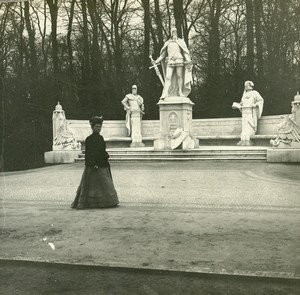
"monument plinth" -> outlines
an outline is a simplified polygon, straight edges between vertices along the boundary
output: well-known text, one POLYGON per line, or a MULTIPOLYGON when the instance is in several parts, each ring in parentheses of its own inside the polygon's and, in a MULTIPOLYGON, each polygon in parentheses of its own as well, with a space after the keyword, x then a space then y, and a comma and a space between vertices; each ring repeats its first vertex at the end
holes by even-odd
POLYGON ((187 97, 183 97, 176 96, 172 97, 168 97, 158 102, 160 113, 160 134, 158 139, 154 141, 154 150, 165 150, 179 148, 184 150, 189 149, 193 149, 199 147, 199 143, 197 139, 193 138, 192 133, 192 110, 194 103, 187 97))

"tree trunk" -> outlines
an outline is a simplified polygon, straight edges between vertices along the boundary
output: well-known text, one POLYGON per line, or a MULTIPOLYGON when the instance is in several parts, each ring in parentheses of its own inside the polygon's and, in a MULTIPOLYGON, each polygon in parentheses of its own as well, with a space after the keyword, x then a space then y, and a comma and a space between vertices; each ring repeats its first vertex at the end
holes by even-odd
POLYGON ((221 8, 221 0, 213 0, 211 7, 210 16, 210 26, 209 39, 208 66, 209 80, 215 80, 220 74, 220 40, 219 23, 221 8))
POLYGON ((143 87, 142 87, 144 95, 148 96, 150 85, 150 75, 149 64, 150 64, 149 60, 150 50, 150 25, 151 27, 150 18, 150 5, 149 0, 142 0, 142 2, 144 10, 144 44, 143 65, 143 87))
POLYGON ((92 24, 92 40, 91 61, 91 66, 93 85, 94 92, 92 93, 93 105, 95 109, 98 109, 101 102, 102 96, 101 94, 99 97, 98 92, 100 91, 101 79, 100 71, 99 66, 100 52, 98 40, 99 39, 98 24, 96 14, 97 13, 96 8, 96 1, 94 0, 87 0, 87 4, 88 10, 92 24))
POLYGON ((23 77, 23 63, 25 46, 24 37, 23 38, 25 24, 24 23, 23 7, 23 3, 21 1, 20 3, 20 19, 19 36, 20 40, 19 45, 19 70, 17 74, 18 75, 18 79, 21 80, 23 77))
POLYGON ((254 0, 255 18, 255 32, 256 44, 257 60, 256 64, 258 73, 258 82, 259 86, 262 83, 263 79, 264 72, 263 67, 264 62, 263 59, 263 51, 262 38, 262 34, 261 29, 262 31, 261 22, 262 2, 261 0, 254 0))
POLYGON ((183 34, 183 0, 173 0, 174 14, 175 21, 175 25, 177 30, 178 37, 182 38, 183 34))
POLYGON ((71 4, 69 20, 68 24, 67 41, 68 54, 69 68, 69 72, 72 77, 74 72, 73 65, 73 54, 71 38, 72 29, 73 21, 74 14, 75 0, 72 0, 71 4))
POLYGON ((161 14, 159 6, 159 0, 154 0, 155 8, 155 17, 157 29, 158 41, 158 46, 159 48, 157 53, 159 54, 159 50, 162 48, 163 44, 163 30, 162 23, 161 14))
POLYGON ((29 39, 30 57, 30 62, 31 66, 30 71, 34 79, 36 77, 38 73, 37 66, 37 57, 35 43, 35 34, 34 30, 31 25, 29 8, 29 4, 28 2, 24 2, 25 5, 24 12, 26 27, 28 34, 29 39))
POLYGON ((208 47, 208 58, 207 77, 208 97, 212 99, 208 103, 208 108, 213 107, 215 111, 215 115, 219 117, 222 113, 223 107, 223 102, 221 94, 222 90, 220 83, 221 70, 220 67, 220 41, 219 22, 221 11, 221 0, 214 0, 210 2, 210 25, 208 47))
POLYGON ((86 8, 86 0, 81 0, 82 9, 83 23, 83 52, 82 71, 82 77, 83 81, 87 81, 89 79, 90 75, 90 70, 89 53, 89 49, 88 30, 87 9, 86 8))
POLYGON ((87 1, 88 7, 88 11, 91 19, 92 25, 92 45, 91 58, 91 62, 92 76, 95 81, 97 81, 99 77, 99 49, 98 36, 99 38, 98 25, 96 15, 96 4, 95 0, 89 0, 87 1))
POLYGON ((246 2, 246 12, 247 32, 247 72, 248 80, 253 80, 254 78, 254 40, 253 19, 253 5, 252 0, 245 0, 246 2))
POLYGON ((58 6, 58 0, 47 0, 47 3, 49 7, 51 19, 51 30, 52 50, 52 55, 53 67, 53 71, 54 79, 57 80, 58 78, 58 53, 57 34, 57 26, 58 6))

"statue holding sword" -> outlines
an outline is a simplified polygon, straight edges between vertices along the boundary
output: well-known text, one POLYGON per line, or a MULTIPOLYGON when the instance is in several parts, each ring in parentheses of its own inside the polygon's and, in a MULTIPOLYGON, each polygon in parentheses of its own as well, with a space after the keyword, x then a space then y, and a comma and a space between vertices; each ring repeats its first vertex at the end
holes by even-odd
POLYGON ((167 41, 165 43, 160 52, 160 56, 154 61, 150 55, 150 58, 153 66, 149 68, 154 68, 163 86, 163 90, 162 92, 161 99, 165 99, 167 97, 176 96, 187 97, 191 91, 192 75, 192 62, 190 56, 189 51, 184 40, 177 37, 177 32, 176 28, 171 28, 171 38, 167 41), (157 65, 161 63, 164 79, 160 73, 157 65))

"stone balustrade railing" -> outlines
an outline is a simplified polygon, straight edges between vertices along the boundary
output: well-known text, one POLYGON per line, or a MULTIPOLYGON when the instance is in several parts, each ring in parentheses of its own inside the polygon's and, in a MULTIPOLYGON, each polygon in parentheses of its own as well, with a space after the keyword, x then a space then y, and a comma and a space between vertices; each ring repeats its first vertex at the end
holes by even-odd
MULTIPOLYGON (((192 124, 193 135, 196 137, 205 139, 214 138, 239 138, 241 131, 241 117, 235 118, 201 119, 193 119, 192 124)), ((130 141, 130 137, 127 136, 127 132, 124 120, 105 120, 102 129, 101 133, 105 139, 111 141, 128 138, 130 141)), ((262 116, 260 120, 259 120, 257 136, 259 138, 276 136, 277 132, 278 126, 282 119, 282 115, 276 115, 274 116, 262 116)), ((84 142, 85 138, 92 132, 88 120, 73 120, 67 119, 67 121, 74 131, 76 139, 81 142, 84 142)), ((142 120, 142 133, 143 139, 149 140, 159 137, 160 125, 159 120, 142 120)))

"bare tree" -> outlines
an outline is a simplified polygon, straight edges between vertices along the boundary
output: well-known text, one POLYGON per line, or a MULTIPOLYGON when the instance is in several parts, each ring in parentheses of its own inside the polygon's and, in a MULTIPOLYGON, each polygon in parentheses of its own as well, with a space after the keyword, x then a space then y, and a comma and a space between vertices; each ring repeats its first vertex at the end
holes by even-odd
POLYGON ((54 79, 58 79, 58 69, 59 71, 58 62, 59 64, 58 57, 58 51, 57 32, 58 10, 58 0, 47 0, 47 3, 50 11, 51 21, 51 31, 52 49, 52 53, 53 71, 54 79))
POLYGON ((253 5, 252 0, 245 0, 246 4, 246 10, 247 30, 247 73, 249 81, 254 79, 254 30, 253 25, 254 27, 253 20, 253 5))
POLYGON ((38 73, 37 64, 37 57, 35 41, 35 32, 33 27, 32 26, 30 18, 29 3, 25 1, 24 6, 25 4, 24 11, 26 27, 28 33, 29 39, 30 56, 31 70, 32 78, 34 79, 36 78, 38 73))

